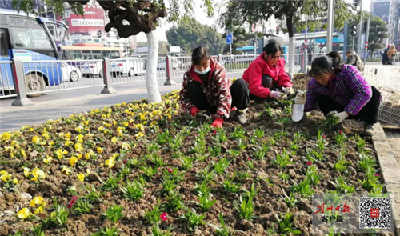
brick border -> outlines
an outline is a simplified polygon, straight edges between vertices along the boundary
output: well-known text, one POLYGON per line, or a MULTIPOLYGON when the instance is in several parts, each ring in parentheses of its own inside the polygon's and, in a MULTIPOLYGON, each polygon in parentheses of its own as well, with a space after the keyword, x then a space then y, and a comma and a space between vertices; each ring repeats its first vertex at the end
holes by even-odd
POLYGON ((376 123, 374 126, 374 133, 372 137, 374 146, 378 156, 378 162, 381 169, 382 175, 387 192, 389 192, 390 198, 393 199, 393 213, 395 221, 395 227, 394 232, 396 236, 399 236, 400 228, 399 226, 400 222, 400 180, 399 175, 400 169, 394 154, 386 137, 386 135, 380 123, 376 123))

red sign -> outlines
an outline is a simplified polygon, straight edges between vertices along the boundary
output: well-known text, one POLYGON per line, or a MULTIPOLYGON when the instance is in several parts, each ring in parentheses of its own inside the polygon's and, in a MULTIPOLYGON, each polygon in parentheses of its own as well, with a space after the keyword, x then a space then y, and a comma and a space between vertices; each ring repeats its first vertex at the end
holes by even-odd
POLYGON ((379 209, 370 209, 370 217, 373 218, 378 218, 379 216, 379 209))

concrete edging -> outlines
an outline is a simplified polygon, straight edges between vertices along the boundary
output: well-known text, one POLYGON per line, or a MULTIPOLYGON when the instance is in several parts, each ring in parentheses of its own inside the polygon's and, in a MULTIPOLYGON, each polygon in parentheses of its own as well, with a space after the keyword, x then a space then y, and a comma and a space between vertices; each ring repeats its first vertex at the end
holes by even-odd
POLYGON ((399 175, 400 169, 394 154, 386 137, 386 135, 380 123, 374 124, 374 133, 372 137, 374 146, 378 156, 378 162, 381 169, 382 175, 386 189, 389 194, 391 199, 393 199, 393 212, 395 223, 394 221, 395 227, 394 232, 396 236, 400 235, 399 234, 400 228, 399 229, 400 221, 400 180, 399 175))

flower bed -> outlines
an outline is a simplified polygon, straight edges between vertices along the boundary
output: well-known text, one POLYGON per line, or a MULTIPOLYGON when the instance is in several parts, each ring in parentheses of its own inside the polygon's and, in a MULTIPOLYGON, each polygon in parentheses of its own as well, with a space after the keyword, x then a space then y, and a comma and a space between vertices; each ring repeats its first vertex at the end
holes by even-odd
POLYGON ((277 102, 252 108, 248 115, 251 121, 243 127, 232 121, 224 123, 223 130, 209 130, 210 121, 199 119, 195 120, 183 114, 178 114, 177 91, 165 96, 162 104, 148 104, 145 100, 92 110, 89 114, 75 114, 70 117, 47 122, 37 127, 23 127, 20 131, 2 133, 0 147, 0 210, 0 235, 16 234, 19 230, 24 235, 42 230, 47 235, 167 235, 169 227, 172 235, 257 235, 297 233, 303 235, 310 235, 311 194, 332 191, 339 193, 379 193, 383 191, 376 165, 376 154, 370 142, 357 135, 346 134, 319 115, 309 116, 296 126, 290 122, 290 101, 277 102))

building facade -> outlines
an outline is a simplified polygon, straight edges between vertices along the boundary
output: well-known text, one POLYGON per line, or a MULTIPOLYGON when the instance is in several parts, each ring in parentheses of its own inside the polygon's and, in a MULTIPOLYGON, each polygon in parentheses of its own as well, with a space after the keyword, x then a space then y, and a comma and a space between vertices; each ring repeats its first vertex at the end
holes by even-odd
POLYGON ((398 50, 400 47, 400 43, 399 16, 400 4, 400 0, 373 0, 370 4, 370 10, 372 14, 377 16, 383 19, 387 23, 387 27, 389 31, 389 37, 386 44, 394 44, 398 50))

